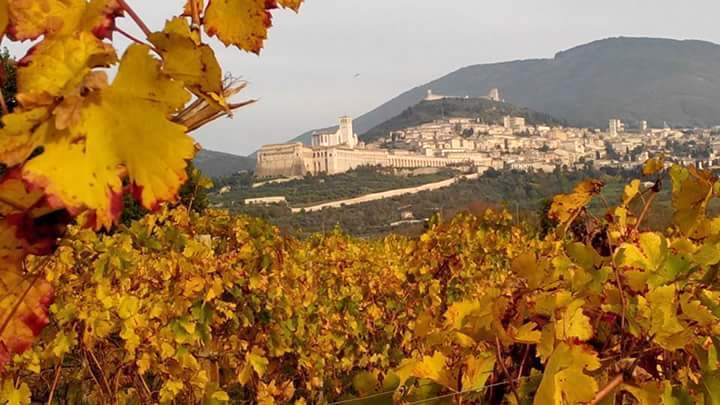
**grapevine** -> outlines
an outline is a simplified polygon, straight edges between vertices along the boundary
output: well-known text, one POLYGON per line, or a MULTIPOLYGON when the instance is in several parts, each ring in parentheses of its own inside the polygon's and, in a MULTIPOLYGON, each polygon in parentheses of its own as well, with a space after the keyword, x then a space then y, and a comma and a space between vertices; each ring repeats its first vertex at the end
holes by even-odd
POLYGON ((660 158, 647 161, 641 178, 628 183, 618 203, 599 214, 588 209, 591 200, 602 197, 603 183, 590 179, 554 199, 548 213, 556 228, 543 238, 502 210, 431 222, 422 236, 364 240, 336 231, 303 239, 290 238, 262 220, 211 210, 199 213, 196 205, 171 204, 187 177, 186 167, 197 147, 187 133, 246 104, 229 101, 245 84, 226 81, 205 36, 250 52, 259 52, 270 24, 269 10, 278 5, 298 10, 299 0, 190 0, 180 15, 169 18, 163 29, 154 32, 125 0, 0 0, 0 32, 13 41, 34 41, 32 50, 17 63, 17 90, 12 103, 1 103, 0 160, 5 166, 0 185, 0 403, 187 403, 338 404, 342 403, 677 404, 720 404, 720 244, 720 218, 707 217, 707 209, 720 195, 720 183, 712 172, 692 167, 668 167, 660 158), (660 232, 643 225, 661 188, 672 188, 673 228, 660 232), (127 195, 151 212, 134 222, 118 224, 127 195), (142 35, 117 29, 115 19, 127 14, 142 35), (113 47, 113 31, 134 41, 123 53, 113 47), (106 71, 117 65, 117 74, 111 82, 106 71))

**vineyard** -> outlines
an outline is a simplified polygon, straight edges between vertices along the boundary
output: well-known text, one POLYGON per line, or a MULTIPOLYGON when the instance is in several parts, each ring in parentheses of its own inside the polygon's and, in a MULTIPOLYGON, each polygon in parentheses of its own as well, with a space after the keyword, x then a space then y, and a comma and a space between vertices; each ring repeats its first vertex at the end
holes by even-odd
POLYGON ((192 0, 159 31, 153 31, 125 0, 0 0, 0 33, 12 42, 31 41, 31 50, 17 62, 4 59, 1 65, 0 207, 0 404, 10 404, 386 404, 450 403, 565 404, 720 404, 720 217, 708 218, 708 205, 720 196, 720 183, 712 173, 691 167, 667 166, 659 157, 644 164, 643 178, 630 181, 619 201, 605 201, 602 181, 589 179, 554 199, 548 213, 554 227, 545 237, 501 210, 432 220, 422 236, 362 240, 337 231, 301 239, 286 236, 265 221, 202 208, 195 197, 203 182, 188 186, 188 162, 198 149, 189 133, 252 102, 230 102, 246 83, 224 79, 208 39, 256 53, 262 48, 275 7, 299 9, 301 0, 192 0), (659 233, 644 226, 660 191, 672 190, 672 227, 659 233), (114 24, 120 16, 128 16, 142 35, 133 35, 114 24), (119 58, 113 33, 132 41, 119 58), (587 207, 602 202, 603 216, 587 207))
MULTIPOLYGON (((720 345, 720 290, 718 286, 720 219, 705 219, 703 209, 718 192, 714 177, 693 168, 672 167, 671 173, 677 228, 666 234, 639 231, 660 185, 643 190, 638 180, 627 185, 623 199, 601 219, 583 208, 594 198, 601 198, 601 184, 590 180, 579 184, 572 194, 556 196, 551 212, 558 225, 554 234, 540 240, 529 227, 517 226, 508 213, 488 211, 482 216, 460 215, 448 221, 437 221, 419 238, 354 239, 338 231, 301 240, 281 236, 277 229, 260 220, 216 211, 194 214, 182 206, 164 209, 105 236, 73 226, 46 268, 46 279, 55 286, 55 301, 50 307, 50 322, 34 346, 7 364, 2 394, 25 403, 63 399, 69 403, 378 403, 564 403, 717 404, 720 381, 717 356, 720 345)), ((646 170, 663 167, 651 160, 646 170)))

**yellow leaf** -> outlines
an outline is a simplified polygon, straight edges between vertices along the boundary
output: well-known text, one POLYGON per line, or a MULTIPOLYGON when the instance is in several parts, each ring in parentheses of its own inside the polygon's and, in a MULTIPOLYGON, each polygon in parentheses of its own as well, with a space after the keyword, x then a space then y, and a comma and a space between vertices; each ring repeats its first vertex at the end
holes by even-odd
POLYGON ((118 314, 121 319, 125 320, 137 315, 140 307, 140 302, 138 298, 133 296, 125 296, 121 297, 118 309, 118 314))
POLYGON ((138 371, 141 376, 145 374, 147 370, 149 370, 152 364, 152 360, 151 356, 147 353, 143 353, 140 357, 136 362, 136 363, 138 367, 138 371))
POLYGON ((572 302, 564 311, 562 318, 556 321, 556 339, 563 340, 576 339, 582 341, 586 341, 593 337, 593 328, 589 317, 584 314, 583 309, 584 301, 579 299, 572 302))
POLYGON ((30 251, 29 241, 18 237, 20 229, 11 222, 15 216, 0 219, 0 319, 7 323, 0 333, 0 372, 13 355, 24 352, 31 344, 49 322, 48 311, 53 299, 53 290, 49 283, 40 278, 36 280, 25 272, 23 262, 30 251))
POLYGON ((563 194, 555 196, 548 214, 549 217, 559 222, 559 224, 564 225, 573 220, 582 209, 591 201, 592 197, 600 192, 604 186, 603 182, 596 180, 585 180, 577 185, 571 194, 563 194))
POLYGON ((81 32, 73 36, 55 40, 47 40, 42 42, 23 65, 17 70, 18 101, 26 108, 53 104, 56 98, 60 97, 78 87, 94 67, 107 66, 117 61, 113 48, 105 44, 89 33, 81 32))
POLYGON ((449 307, 445 315, 446 321, 446 325, 458 329, 462 328, 464 319, 470 314, 475 311, 481 309, 481 303, 476 301, 461 301, 453 304, 449 307))
POLYGON ((16 0, 8 0, 9 8, 9 21, 8 34, 12 39, 19 40, 35 39, 43 35, 47 38, 52 38, 69 35, 82 31, 92 32, 99 38, 108 38, 114 25, 114 19, 121 14, 119 5, 116 0, 48 0, 38 1, 16 0))
POLYGON ((184 385, 182 381, 168 380, 162 387, 160 391, 160 401, 166 403, 171 401, 175 399, 180 392, 184 389, 184 385))
POLYGON ((600 362, 595 352, 590 347, 579 345, 571 345, 561 342, 549 359, 544 371, 542 380, 533 401, 533 405, 578 404, 592 400, 598 390, 598 382, 586 373, 600 368, 600 362))
POLYGON ((462 385, 461 389, 464 391, 471 390, 478 390, 484 387, 487 381, 492 374, 494 369, 496 358, 494 353, 485 353, 476 357, 471 355, 466 358, 466 369, 462 376, 462 385))
POLYGON ((419 361, 412 359, 403 359, 400 364, 397 368, 392 371, 400 380, 399 384, 400 386, 404 385, 407 380, 408 379, 413 376, 413 371, 417 365, 419 361))
POLYGON ((31 391, 27 384, 21 383, 17 389, 11 378, 8 379, 4 380, 1 388, 0 389, 0 399, 2 399, 6 405, 31 405, 31 391))
POLYGON ((47 108, 38 108, 25 111, 16 111, 2 117, 3 126, 0 130, 0 161, 8 167, 12 167, 22 163, 46 140, 47 129, 49 125, 43 122, 48 119, 50 114, 47 108))
POLYGON ((708 171, 701 171, 692 166, 685 168, 678 166, 673 166, 670 170, 670 175, 673 187, 672 199, 674 211, 673 220, 683 233, 689 236, 692 236, 702 221, 706 219, 705 215, 708 204, 713 195, 713 188, 716 179, 712 173, 708 171))
POLYGON ((528 288, 533 289, 539 288, 542 282, 546 278, 546 274, 539 268, 535 254, 531 252, 525 252, 517 257, 512 261, 511 268, 514 273, 525 279, 528 284, 528 288))
POLYGON ((251 352, 246 353, 246 367, 248 366, 252 368, 258 376, 258 377, 262 377, 265 373, 269 364, 269 362, 265 356, 265 351, 257 347, 254 347, 251 352))
POLYGON ((521 343, 530 344, 539 344, 541 340, 542 336, 542 332, 534 329, 538 326, 535 322, 529 322, 518 329, 514 337, 514 340, 521 343))
POLYGON ((43 189, 55 206, 63 206, 76 213, 88 208, 97 228, 110 227, 122 211, 122 175, 127 172, 136 195, 144 207, 154 210, 161 201, 172 200, 186 177, 186 161, 195 154, 194 143, 183 127, 169 121, 168 114, 181 108, 189 99, 181 83, 170 80, 160 72, 159 62, 150 56, 146 47, 133 44, 124 56, 117 76, 111 86, 92 95, 82 108, 80 124, 72 128, 72 137, 63 131, 57 133, 53 140, 44 145, 45 151, 25 165, 22 175, 27 181, 43 189), (74 162, 70 166, 57 162, 74 162))
POLYGON ((631 183, 625 186, 623 196, 623 205, 627 205, 638 195, 641 183, 640 180, 634 179, 631 183))
POLYGON ((186 19, 176 18, 167 22, 164 31, 151 34, 148 38, 160 52, 163 58, 163 71, 175 79, 182 81, 187 86, 205 94, 213 94, 218 98, 222 98, 222 74, 220 66, 216 59, 213 51, 209 46, 199 43, 194 39, 186 19))
POLYGON ((292 9, 296 11, 298 11, 300 7, 304 0, 278 0, 278 4, 282 6, 283 7, 292 9))
POLYGON ((0 0, 0 37, 4 36, 9 20, 8 11, 9 13, 8 6, 8 0, 0 0))
POLYGON ((646 161, 643 167, 643 174, 646 176, 650 176, 656 174, 664 169, 664 159, 661 157, 657 158, 653 158, 646 161))
POLYGON ((212 394, 211 398, 214 400, 221 401, 230 401, 230 398, 228 394, 224 391, 217 391, 212 394))
POLYGON ((654 337, 654 341, 667 350, 676 350, 682 348, 691 341, 692 332, 684 325, 680 321, 677 316, 677 309, 678 305, 676 295, 676 289, 675 284, 656 288, 647 294, 647 299, 650 309, 650 321, 651 319, 650 335, 654 337))
POLYGON ((15 40, 35 39, 42 35, 51 36, 64 33, 75 28, 84 11, 85 0, 53 0, 37 1, 9 0, 9 9, 10 25, 8 29, 8 35, 15 40))
POLYGON ((454 383, 447 368, 447 358, 440 352, 436 351, 432 356, 424 356, 420 362, 416 363, 412 371, 412 376, 423 379, 430 379, 436 383, 447 387, 453 389, 457 388, 454 383))
POLYGON ((241 49, 255 53, 259 53, 267 36, 267 31, 271 24, 271 15, 268 10, 274 6, 265 0, 212 0, 206 9, 204 19, 206 32, 211 36, 216 36, 227 46, 234 45, 241 49))

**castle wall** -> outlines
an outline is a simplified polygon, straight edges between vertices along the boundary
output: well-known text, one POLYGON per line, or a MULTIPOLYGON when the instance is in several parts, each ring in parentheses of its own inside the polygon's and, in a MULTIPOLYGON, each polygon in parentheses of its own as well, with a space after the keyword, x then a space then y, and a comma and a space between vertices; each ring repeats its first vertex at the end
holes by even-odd
POLYGON ((270 145, 263 146, 257 155, 256 176, 261 178, 274 177, 304 176, 307 172, 306 162, 307 148, 299 142, 294 144, 270 145))

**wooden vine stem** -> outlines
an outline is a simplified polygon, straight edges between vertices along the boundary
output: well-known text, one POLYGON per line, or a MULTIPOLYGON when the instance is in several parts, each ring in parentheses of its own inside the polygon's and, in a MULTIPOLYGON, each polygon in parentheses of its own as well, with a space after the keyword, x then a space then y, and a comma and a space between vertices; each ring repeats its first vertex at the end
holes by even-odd
POLYGON ((590 405, 596 405, 601 402, 604 398, 614 391, 619 385, 623 383, 624 379, 622 374, 619 374, 612 380, 604 388, 600 390, 589 404, 590 405))

